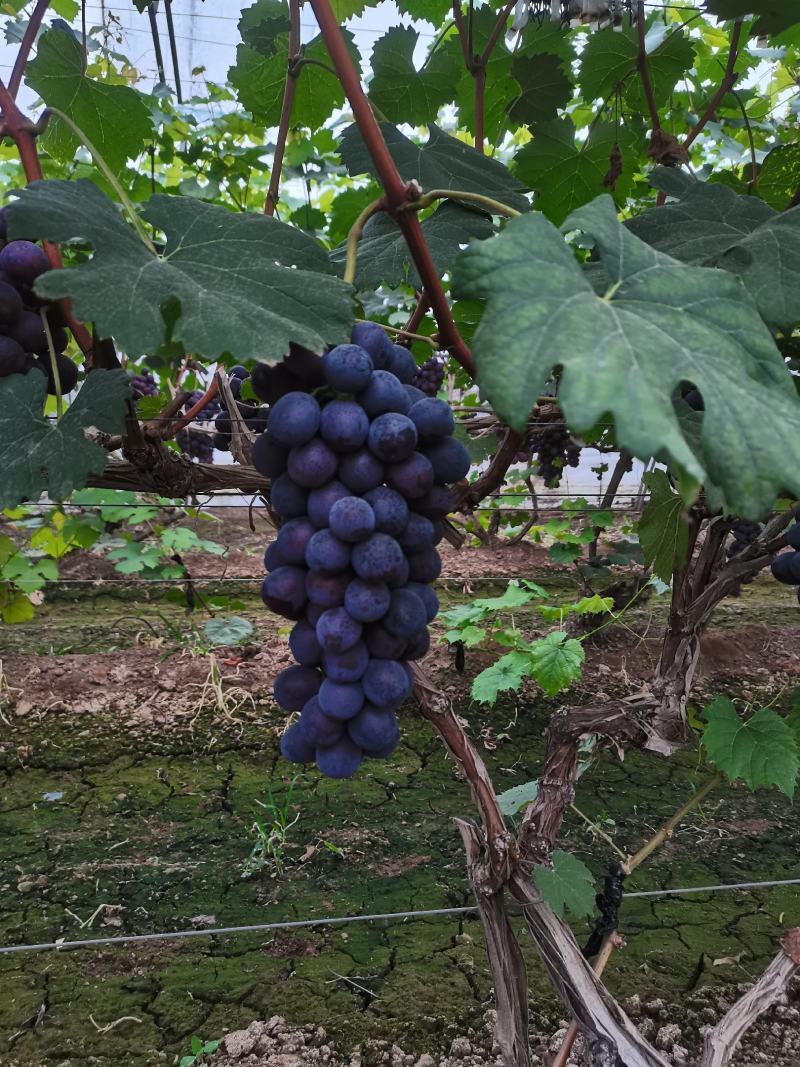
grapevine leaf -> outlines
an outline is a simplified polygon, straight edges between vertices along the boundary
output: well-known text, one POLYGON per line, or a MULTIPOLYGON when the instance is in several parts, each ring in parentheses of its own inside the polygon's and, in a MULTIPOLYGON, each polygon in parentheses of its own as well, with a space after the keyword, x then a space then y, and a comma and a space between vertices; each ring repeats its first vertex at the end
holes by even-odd
POLYGON ((525 677, 531 674, 531 660, 527 653, 514 651, 506 654, 489 667, 476 676, 472 684, 471 695, 474 700, 483 703, 494 704, 500 691, 517 690, 525 677))
POLYGON ((539 213, 512 219, 498 236, 470 246, 456 261, 453 284, 459 296, 487 299, 487 307, 473 340, 478 385, 499 416, 521 431, 556 362, 562 366, 559 399, 570 428, 580 433, 612 415, 617 443, 642 459, 662 454, 697 479, 707 478, 715 488, 717 505, 745 518, 759 519, 783 488, 800 495, 800 440, 795 430, 800 412, 800 399, 774 342, 739 280, 725 272, 682 264, 646 245, 618 222, 612 199, 603 196, 573 214, 564 227, 590 236, 610 281, 605 295, 597 296, 559 232, 539 213), (706 401, 696 454, 686 439, 671 398, 682 381, 694 382, 706 401), (762 412, 772 413, 767 425, 762 412))
POLYGON ((503 611, 513 610, 528 604, 532 599, 547 595, 541 588, 532 583, 533 588, 521 587, 517 581, 511 581, 502 595, 490 598, 481 598, 474 601, 475 606, 484 611, 503 611))
POLYGON ((536 56, 517 55, 513 62, 513 75, 519 84, 520 94, 508 113, 514 122, 531 125, 554 119, 558 110, 566 105, 572 96, 573 86, 563 69, 561 57, 548 53, 543 53, 536 56))
MULTIPOLYGON (((521 43, 516 52, 517 55, 534 56, 544 52, 555 54, 561 57, 566 70, 570 69, 575 57, 575 53, 569 28, 559 22, 541 21, 530 19, 522 32, 521 43)), ((590 39, 596 35, 592 34, 590 39)))
POLYGON ((362 187, 346 189, 338 194, 333 201, 328 216, 328 238, 333 245, 345 240, 352 225, 362 210, 377 199, 381 194, 379 187, 371 183, 362 187))
POLYGON ((413 18, 425 20, 435 26, 441 26, 445 20, 446 15, 451 11, 452 7, 450 0, 398 0, 398 9, 401 14, 408 15, 413 18))
MULTIPOLYGON (((426 145, 417 145, 390 123, 381 123, 381 129, 388 148, 403 179, 417 182, 423 190, 442 189, 462 190, 486 195, 522 212, 531 206, 521 192, 522 186, 503 164, 479 152, 447 134, 434 123, 429 123, 429 137, 426 145)), ((345 130, 340 143, 340 156, 351 176, 377 173, 357 126, 353 124, 345 130)))
POLYGON ((96 370, 87 376, 73 402, 59 421, 53 423, 42 414, 47 388, 46 377, 34 371, 26 375, 11 375, 0 379, 0 468, 4 472, 0 485, 0 507, 13 507, 23 501, 36 501, 45 491, 52 500, 62 500, 72 491, 85 485, 91 475, 101 473, 105 467, 108 454, 105 448, 87 439, 84 431, 91 427, 113 434, 122 431, 130 390, 128 374, 121 370, 96 370))
POLYGON ((23 592, 11 593, 6 590, 0 590, 0 617, 5 624, 17 624, 29 621, 34 617, 35 612, 33 604, 23 592))
POLYGON ((115 206, 91 181, 51 181, 31 183, 9 207, 11 232, 62 242, 78 239, 94 247, 93 259, 74 268, 48 272, 37 279, 36 292, 47 298, 71 297, 78 318, 96 323, 100 337, 115 337, 123 351, 152 353, 170 336, 163 309, 168 302, 179 305, 170 317, 172 337, 189 351, 214 359, 227 350, 237 359, 261 358, 268 362, 283 357, 291 340, 316 351, 347 338, 353 320, 348 287, 331 275, 326 251, 313 238, 275 219, 258 214, 232 213, 221 207, 178 196, 154 196, 143 209, 144 218, 167 236, 164 255, 152 255, 122 218, 115 206))
POLYGON ((582 644, 574 639, 569 639, 564 631, 553 631, 544 638, 536 641, 531 646, 532 675, 547 695, 552 697, 575 681, 580 678, 585 653, 582 644))
POLYGON ((582 553, 581 549, 576 544, 558 543, 550 546, 548 550, 548 556, 555 562, 561 564, 569 564, 575 561, 581 557, 582 553))
POLYGON ((638 528, 639 538, 647 565, 652 567, 654 574, 665 582, 670 581, 673 571, 684 562, 688 543, 688 526, 686 520, 684 503, 680 495, 673 491, 666 473, 660 469, 644 474, 643 481, 650 493, 650 498, 641 515, 638 528))
MULTIPOLYGON (((500 138, 508 123, 507 111, 519 94, 520 88, 512 74, 513 58, 501 36, 492 49, 485 70, 485 79, 483 95, 483 124, 485 137, 493 142, 500 138)), ((472 73, 466 69, 458 36, 454 33, 443 46, 449 49, 460 73, 456 93, 459 126, 471 130, 476 128, 475 103, 475 79, 472 73)), ((483 52, 493 32, 497 19, 497 12, 488 5, 473 9, 471 26, 473 50, 479 54, 483 52)))
POLYGON ((538 793, 538 780, 533 780, 516 786, 506 790, 497 796, 498 803, 503 816, 514 816, 523 808, 534 801, 538 793))
MULTIPOLYGON (((61 110, 79 126, 114 171, 121 171, 127 160, 137 157, 146 141, 153 137, 153 127, 150 112, 142 96, 131 87, 92 80, 84 75, 82 46, 73 36, 58 29, 49 29, 37 41, 37 56, 26 67, 26 81, 42 98, 47 105, 61 110)), ((64 162, 71 161, 79 142, 73 132, 56 118, 52 118, 44 137, 44 145, 52 156, 64 162)))
MULTIPOLYGON (((236 63, 228 71, 228 79, 236 90, 239 101, 258 120, 269 126, 279 124, 287 68, 288 34, 281 34, 276 41, 276 51, 267 55, 247 45, 238 45, 236 63)), ((327 70, 316 64, 322 63, 330 67, 330 56, 320 35, 304 46, 304 57, 316 62, 303 65, 297 77, 292 114, 292 124, 318 128, 328 119, 336 108, 344 105, 344 91, 338 80, 327 70)), ((352 35, 344 31, 353 60, 358 63, 358 54, 353 50, 352 35)))
POLYGON ((759 16, 750 27, 750 33, 757 36, 778 34, 796 24, 798 17, 795 0, 706 0, 705 10, 721 19, 734 19, 749 15, 759 16))
MULTIPOLYGON (((380 213, 373 216, 366 224, 359 244, 355 285, 358 290, 375 289, 382 283, 392 286, 403 284, 420 287, 422 283, 414 266, 411 262, 407 244, 397 223, 388 214, 380 213)), ((421 223, 422 228, 439 276, 450 270, 459 251, 472 238, 482 239, 494 233, 493 221, 484 214, 464 208, 452 202, 445 202, 421 223)), ((346 242, 330 253, 332 261, 343 265, 346 257, 346 242)))
POLYGON ((238 646, 244 644, 254 634, 254 627, 247 619, 236 616, 216 617, 208 620, 203 627, 203 633, 209 644, 215 647, 220 646, 238 646))
POLYGON ((800 763, 800 751, 792 727, 772 708, 763 708, 746 720, 741 719, 730 699, 719 697, 704 709, 704 716, 708 724, 702 735, 702 743, 708 754, 708 759, 732 781, 740 779, 752 790, 760 786, 775 786, 790 797, 794 795, 800 763))
POLYGON ((552 867, 535 867, 534 872, 534 882, 545 901, 561 917, 566 907, 577 918, 591 915, 595 907, 595 893, 594 878, 590 870, 575 856, 559 849, 552 854, 552 867))
MULTIPOLYGON (((634 27, 625 27, 620 31, 610 28, 591 34, 582 53, 579 82, 584 100, 607 99, 618 85, 636 71, 638 54, 638 30, 634 27)), ((679 31, 672 31, 647 56, 648 68, 656 105, 664 104, 681 75, 692 66, 694 51, 687 37, 679 31)), ((637 78, 628 87, 627 98, 632 107, 641 112, 647 110, 640 84, 637 78)))
POLYGON ((251 6, 242 10, 238 25, 240 35, 245 43, 265 55, 273 53, 276 49, 277 38, 283 33, 288 33, 290 26, 288 6, 281 0, 257 0, 251 6))
POLYGON ((622 203, 630 188, 638 166, 637 137, 633 130, 625 126, 618 129, 609 124, 597 123, 586 140, 578 144, 575 140, 575 130, 569 117, 537 126, 533 140, 523 147, 514 159, 514 173, 537 193, 534 206, 554 222, 561 223, 572 211, 604 192, 604 180, 610 168, 612 150, 617 143, 622 151, 622 173, 615 184, 614 197, 622 203))
POLYGON ((601 597, 600 594, 595 594, 590 597, 582 597, 574 606, 574 611, 578 614, 597 614, 610 613, 613 609, 614 605, 614 601, 612 597, 601 597))
POLYGON ((418 71, 414 65, 413 55, 420 33, 411 26, 391 27, 374 45, 371 61, 373 75, 369 88, 370 100, 392 122, 404 122, 414 125, 421 125, 436 117, 440 107, 452 100, 459 72, 456 56, 450 50, 440 49, 433 53, 424 67, 418 71))
POLYGON ((463 628, 449 631, 444 635, 448 643, 462 642, 467 647, 473 647, 481 643, 486 638, 486 630, 480 627, 473 625, 466 625, 463 628))
POLYGON ((3 566, 0 575, 3 580, 12 582, 18 589, 27 592, 32 592, 43 588, 48 581, 55 581, 58 577, 58 567, 54 559, 29 557, 19 552, 3 566))
MULTIPOLYGON (((769 324, 789 332, 800 317, 800 208, 778 212, 756 197, 740 195, 724 185, 696 181, 687 187, 680 201, 647 211, 627 222, 632 232, 658 250, 684 262, 719 267, 739 275, 754 299, 762 316, 769 324)), ((653 184, 660 185, 661 171, 656 171, 653 184)))
POLYGON ((762 163, 758 173, 758 182, 755 190, 758 196, 777 211, 782 211, 787 207, 794 193, 800 185, 800 144, 779 145, 769 151, 762 163))

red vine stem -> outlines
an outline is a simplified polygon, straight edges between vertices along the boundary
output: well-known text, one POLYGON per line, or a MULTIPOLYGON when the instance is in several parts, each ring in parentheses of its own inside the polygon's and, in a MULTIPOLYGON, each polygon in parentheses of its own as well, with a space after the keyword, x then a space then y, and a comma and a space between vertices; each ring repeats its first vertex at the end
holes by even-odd
MULTIPOLYGON (((423 288, 419 293, 416 306, 403 329, 403 334, 408 334, 417 333, 420 325, 430 307, 430 303, 426 292, 423 288)), ((402 339, 399 343, 403 343, 402 339)), ((408 343, 410 348, 410 340, 408 343)))
POLYGON ((486 69, 482 62, 474 72, 474 95, 475 149, 483 154, 484 148, 484 121, 485 103, 486 69))
POLYGON ((9 81, 8 90, 12 98, 16 99, 28 58, 44 16, 52 0, 38 0, 21 40, 19 50, 17 54, 9 81))
POLYGON ((300 24, 300 0, 289 0, 290 28, 288 48, 287 71, 278 132, 269 185, 264 204, 264 214, 271 217, 276 210, 284 156, 299 71, 296 65, 300 50, 301 29, 300 24))
POLYGON ((328 0, 310 0, 328 51, 352 109, 354 117, 386 193, 388 210, 395 214, 424 287, 429 297, 443 344, 470 375, 474 375, 474 365, 470 350, 458 332, 436 267, 433 261, 418 219, 414 212, 397 212, 407 199, 407 188, 388 149, 349 55, 341 30, 328 0))
POLYGON ((691 145, 706 125, 713 117, 719 105, 736 80, 736 76, 733 69, 738 55, 738 49, 742 26, 742 22, 736 21, 731 38, 730 47, 726 67, 720 84, 697 123, 687 136, 683 143, 685 149, 691 145))
POLYGON ((645 43, 646 27, 644 0, 637 0, 637 26, 638 40, 637 69, 639 73, 645 95, 652 124, 653 131, 659 130, 661 126, 648 66, 645 43))
POLYGON ((495 24, 485 47, 480 56, 480 63, 485 66, 498 42, 507 22, 508 18, 515 6, 517 0, 510 0, 502 10, 495 24))
MULTIPOLYGON (((13 95, 0 79, 0 111, 2 112, 3 132, 14 140, 20 157, 27 182, 42 180, 43 176, 34 135, 28 121, 17 106, 13 95)), ((59 301, 64 317, 85 357, 91 358, 94 346, 90 335, 85 325, 77 321, 72 314, 71 302, 66 298, 59 301)), ((59 246, 44 240, 43 245, 52 269, 60 269, 63 265, 59 246)))

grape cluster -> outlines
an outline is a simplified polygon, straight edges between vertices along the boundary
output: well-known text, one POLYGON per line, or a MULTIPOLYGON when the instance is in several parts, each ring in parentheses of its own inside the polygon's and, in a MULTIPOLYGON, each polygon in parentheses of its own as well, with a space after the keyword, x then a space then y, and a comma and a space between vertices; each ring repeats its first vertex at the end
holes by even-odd
POLYGON ((787 535, 788 544, 791 551, 779 553, 773 560, 771 566, 771 571, 774 577, 783 584, 800 586, 800 519, 789 528, 787 535))
MULTIPOLYGON (((210 428, 202 425, 198 428, 193 426, 182 429, 177 435, 176 442, 183 453, 203 463, 213 463, 213 457, 214 447, 210 428)), ((212 423, 220 411, 221 406, 218 396, 214 396, 195 416, 193 422, 197 424, 212 423)), ((204 394, 199 391, 192 392, 184 405, 185 412, 191 409, 200 399, 204 394)))
POLYGON ((762 528, 759 523, 746 521, 739 521, 733 525, 731 532, 733 539, 726 549, 727 558, 732 558, 738 555, 747 547, 756 541, 761 532, 762 528))
POLYGON ((412 380, 411 384, 422 391, 426 396, 436 397, 444 380, 447 357, 436 355, 426 361, 416 372, 412 380))
POLYGON ((43 249, 35 243, 24 240, 6 241, 6 218, 3 209, 0 213, 0 319, 0 377, 27 373, 34 367, 47 377, 49 393, 54 395, 57 391, 45 328, 42 316, 46 316, 54 349, 60 392, 66 394, 74 389, 78 381, 78 367, 64 352, 69 340, 57 307, 49 306, 34 293, 33 284, 40 275, 50 269, 50 263, 43 249))
MULTIPOLYGON (((256 433, 262 433, 266 430, 268 406, 258 406, 238 401, 244 382, 251 379, 251 374, 244 366, 236 365, 228 373, 231 391, 237 402, 237 406, 248 427, 256 433)), ((215 411, 208 418, 213 420, 215 432, 210 442, 209 449, 212 456, 214 447, 221 451, 230 451, 232 436, 232 423, 229 413, 225 410, 220 410, 220 404, 217 400, 215 411)))
POLYGON ((453 500, 447 485, 466 476, 471 461, 464 447, 453 439, 454 418, 446 402, 425 396, 410 383, 416 366, 408 350, 391 343, 379 325, 363 321, 354 328, 351 343, 338 346, 308 367, 308 378, 322 381, 314 392, 291 390, 272 403, 266 432, 254 441, 252 463, 271 483, 271 504, 282 523, 277 539, 267 547, 262 597, 268 608, 295 622, 288 642, 296 663, 278 673, 273 693, 281 708, 301 715, 282 735, 281 752, 297 764, 315 761, 321 772, 333 778, 350 778, 365 757, 386 758, 400 740, 396 710, 410 694, 413 676, 408 662, 426 655, 430 642, 427 626, 438 612, 438 600, 431 587, 442 567, 436 547, 453 500))
POLYGON ((131 394, 134 401, 146 396, 154 396, 158 394, 158 385, 156 380, 152 373, 148 371, 142 372, 138 370, 130 373, 131 394))
POLYGON ((581 447, 572 437, 564 423, 551 423, 534 429, 530 434, 526 443, 529 455, 537 454, 539 476, 543 479, 548 488, 557 488, 560 483, 565 466, 578 467, 580 459, 581 447))

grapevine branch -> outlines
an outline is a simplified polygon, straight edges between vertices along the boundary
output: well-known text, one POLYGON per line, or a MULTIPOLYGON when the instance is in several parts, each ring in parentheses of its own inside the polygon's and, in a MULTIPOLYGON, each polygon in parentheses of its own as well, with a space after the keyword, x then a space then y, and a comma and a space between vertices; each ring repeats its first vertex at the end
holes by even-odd
POLYGON ((8 90, 11 96, 15 101, 19 90, 26 65, 32 48, 43 19, 50 5, 51 0, 38 0, 25 29, 9 80, 8 90))
POLYGON ((277 137, 269 185, 264 204, 264 215, 273 216, 278 202, 282 168, 299 71, 297 66, 300 50, 300 0, 289 0, 290 27, 288 48, 287 71, 277 137))
MULTIPOLYGON (((407 199, 407 187, 399 173, 386 144, 355 70, 339 25, 328 0, 310 0, 328 51, 352 109, 356 121, 385 191, 388 211, 396 212, 407 199)), ((470 350, 459 334, 436 267, 433 261, 418 219, 414 212, 397 213, 398 221, 423 285, 429 296, 443 344, 471 376, 475 373, 470 350)))
POLYGON ((507 471, 525 442, 525 434, 508 428, 502 443, 494 455, 487 469, 472 483, 461 483, 454 489, 454 510, 462 510, 473 507, 493 491, 503 484, 507 471))
POLYGON ((686 137, 683 143, 683 148, 688 149, 706 125, 713 117, 723 98, 732 87, 736 79, 734 67, 738 54, 738 50, 742 27, 741 21, 736 21, 732 32, 727 63, 721 82, 698 121, 686 137))

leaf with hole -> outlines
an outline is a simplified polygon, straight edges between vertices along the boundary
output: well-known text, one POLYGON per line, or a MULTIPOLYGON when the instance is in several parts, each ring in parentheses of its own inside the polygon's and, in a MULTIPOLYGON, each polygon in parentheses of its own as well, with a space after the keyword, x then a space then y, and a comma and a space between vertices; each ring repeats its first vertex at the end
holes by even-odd
POLYGON ((472 341, 480 393, 511 426, 521 431, 556 362, 562 366, 558 400, 571 429, 579 433, 612 416, 617 443, 640 458, 667 457, 692 476, 713 485, 715 504, 742 517, 760 519, 783 488, 800 496, 800 436, 795 431, 800 415, 800 398, 770 334, 740 281, 726 272, 683 264, 651 248, 619 223, 612 200, 603 196, 571 215, 564 229, 581 231, 592 243, 609 280, 604 296, 596 295, 559 231, 539 213, 511 220, 500 235, 471 245, 456 261, 453 286, 458 296, 487 299, 485 313, 472 341), (682 381, 692 381, 706 400, 698 446, 687 441, 671 399, 682 381))

